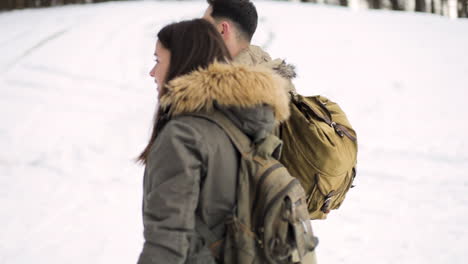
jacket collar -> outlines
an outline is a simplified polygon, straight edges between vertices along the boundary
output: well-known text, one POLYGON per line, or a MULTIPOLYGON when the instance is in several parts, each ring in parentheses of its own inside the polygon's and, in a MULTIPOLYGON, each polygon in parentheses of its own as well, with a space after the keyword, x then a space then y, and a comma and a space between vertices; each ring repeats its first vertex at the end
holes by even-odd
POLYGON ((169 116, 174 116, 186 113, 201 111, 212 111, 215 105, 228 108, 230 107, 249 108, 265 105, 270 106, 273 110, 276 122, 280 122, 286 120, 289 116, 289 98, 286 90, 283 88, 286 80, 275 73, 272 69, 260 65, 254 66, 218 63, 216 62, 203 69, 199 69, 188 74, 179 77, 169 82, 166 86, 167 91, 160 99, 160 106, 168 111, 169 116))

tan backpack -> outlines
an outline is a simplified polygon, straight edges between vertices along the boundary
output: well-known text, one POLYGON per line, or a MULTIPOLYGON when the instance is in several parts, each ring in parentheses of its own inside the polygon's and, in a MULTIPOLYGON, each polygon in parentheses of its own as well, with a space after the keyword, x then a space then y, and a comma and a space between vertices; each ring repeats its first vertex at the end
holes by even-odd
POLYGON ((356 174, 357 152, 357 144, 356 133, 352 128, 345 114, 337 104, 322 96, 305 97, 291 92, 292 101, 291 106, 291 117, 280 127, 280 136, 284 144, 280 161, 289 171, 295 177, 300 181, 305 190, 307 197, 308 209, 311 219, 325 219, 330 210, 339 208, 345 198, 346 193, 351 187, 356 174))
POLYGON ((202 236, 216 258, 219 262, 227 264, 299 263, 306 254, 314 250, 319 241, 314 237, 308 214, 305 193, 299 181, 290 175, 287 169, 276 159, 280 153, 281 141, 275 136, 270 134, 261 142, 255 144, 225 116, 218 112, 200 114, 190 114, 212 121, 224 130, 241 156, 238 176, 237 195, 237 206, 224 222, 226 233, 225 237, 221 239, 215 235, 201 219, 197 220, 196 230, 202 236))

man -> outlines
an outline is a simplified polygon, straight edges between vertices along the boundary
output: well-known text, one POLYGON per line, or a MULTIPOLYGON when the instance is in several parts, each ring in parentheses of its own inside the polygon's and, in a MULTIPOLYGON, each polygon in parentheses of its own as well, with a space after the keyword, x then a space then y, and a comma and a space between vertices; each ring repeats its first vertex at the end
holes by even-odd
POLYGON ((258 19, 256 10, 253 4, 249 1, 229 0, 222 1, 216 0, 208 0, 209 6, 205 12, 203 18, 213 23, 221 34, 230 52, 232 57, 236 57, 241 52, 249 48, 250 42, 257 27, 257 21, 258 19))
POLYGON ((288 91, 296 91, 290 79, 296 78, 294 66, 287 64, 281 59, 272 60, 270 55, 257 46, 249 44, 257 28, 258 15, 255 7, 250 0, 207 0, 209 5, 204 14, 203 18, 214 24, 222 36, 224 41, 236 63, 251 65, 261 64, 274 70, 280 75, 289 81, 287 87, 284 88, 288 91))
MULTIPOLYGON (((250 44, 252 38, 257 28, 258 17, 256 9, 253 3, 248 0, 207 0, 209 5, 204 14, 203 18, 209 21, 216 26, 228 48, 231 55, 236 63, 251 65, 261 64, 274 70, 284 78, 288 80, 284 88, 288 91, 296 91, 291 81, 296 75, 293 66, 286 64, 284 60, 278 59, 272 60, 269 54, 264 51, 259 47, 250 44)), ((308 254, 302 263, 315 264, 316 260, 315 251, 308 254)))

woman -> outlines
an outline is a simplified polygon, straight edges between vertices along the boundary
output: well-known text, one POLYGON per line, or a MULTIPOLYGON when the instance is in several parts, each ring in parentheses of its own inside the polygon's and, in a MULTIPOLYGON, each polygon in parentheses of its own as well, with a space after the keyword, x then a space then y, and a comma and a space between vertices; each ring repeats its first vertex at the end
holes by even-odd
POLYGON ((287 93, 282 88, 282 79, 267 69, 255 67, 229 65, 230 55, 220 35, 210 23, 199 19, 168 25, 159 32, 156 47, 156 64, 150 73, 158 85, 159 97, 159 108, 156 114, 152 135, 147 146, 138 159, 145 164, 144 184, 143 215, 145 243, 138 263, 216 263, 210 252, 197 231, 199 221, 206 223, 215 234, 222 238, 224 231, 223 220, 235 205, 238 166, 240 156, 222 129, 210 121, 186 114, 202 111, 219 111, 226 116, 247 135, 254 141, 262 140, 274 127, 277 123, 287 118, 289 110, 287 93))

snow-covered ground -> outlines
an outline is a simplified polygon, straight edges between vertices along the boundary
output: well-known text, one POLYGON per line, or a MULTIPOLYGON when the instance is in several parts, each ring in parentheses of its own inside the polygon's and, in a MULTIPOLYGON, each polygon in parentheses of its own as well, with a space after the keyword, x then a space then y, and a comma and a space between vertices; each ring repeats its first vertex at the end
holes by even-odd
MULTIPOLYGON (((143 168, 132 162, 148 139, 156 95, 154 83, 148 74, 153 62, 153 50, 158 29, 170 22, 201 16, 206 6, 205 2, 144 2, 119 2, 6 12, 0 14, 0 264, 47 263, 135 263, 142 246, 141 193, 143 168)), ((409 263, 466 263, 468 239, 468 141, 466 136, 468 115, 468 20, 452 20, 434 15, 378 11, 351 12, 347 9, 310 4, 267 2, 257 2, 260 18, 258 31, 253 42, 263 46, 275 57, 283 57, 298 67, 299 78, 295 82, 299 91, 305 94, 323 94, 340 103, 346 111, 359 134, 360 151, 357 184, 340 210, 332 213, 327 220, 313 223, 321 242, 317 252, 320 263, 409 263)))

